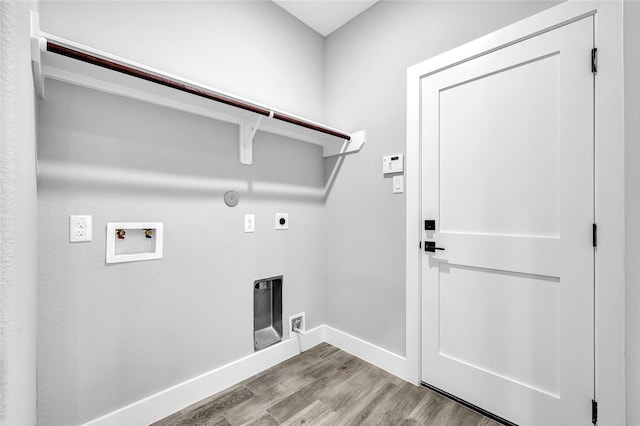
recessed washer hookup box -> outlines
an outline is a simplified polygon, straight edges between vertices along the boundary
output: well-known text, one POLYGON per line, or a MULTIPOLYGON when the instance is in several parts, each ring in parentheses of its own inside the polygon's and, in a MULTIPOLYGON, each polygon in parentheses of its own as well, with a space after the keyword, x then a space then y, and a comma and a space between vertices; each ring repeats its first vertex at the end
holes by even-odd
POLYGON ((163 222, 108 222, 106 232, 106 263, 114 263, 149 260, 161 259, 163 255, 163 222))

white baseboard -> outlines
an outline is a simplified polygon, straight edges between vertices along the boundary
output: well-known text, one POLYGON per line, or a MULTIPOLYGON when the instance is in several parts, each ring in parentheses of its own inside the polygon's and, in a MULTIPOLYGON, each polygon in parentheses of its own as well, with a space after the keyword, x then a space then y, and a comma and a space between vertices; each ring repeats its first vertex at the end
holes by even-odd
MULTIPOLYGON (((87 423, 84 426, 121 425, 148 425, 244 380, 300 353, 298 338, 292 338, 223 366, 145 398, 87 423)), ((409 377, 406 359, 387 350, 326 325, 322 325, 307 331, 302 337, 303 351, 323 342, 326 342, 409 382, 416 382, 416 377, 409 377)))
MULTIPOLYGON (((188 406, 212 395, 294 356, 300 352, 298 339, 292 338, 220 367, 143 399, 108 414, 86 423, 91 426, 106 425, 147 425, 163 418, 188 406)), ((324 341, 324 325, 307 331, 302 338, 303 350, 308 349, 324 341)))
POLYGON ((416 383, 417 377, 408 377, 407 359, 359 338, 343 332, 332 327, 325 325, 325 341, 330 344, 343 350, 353 355, 411 383, 416 383))

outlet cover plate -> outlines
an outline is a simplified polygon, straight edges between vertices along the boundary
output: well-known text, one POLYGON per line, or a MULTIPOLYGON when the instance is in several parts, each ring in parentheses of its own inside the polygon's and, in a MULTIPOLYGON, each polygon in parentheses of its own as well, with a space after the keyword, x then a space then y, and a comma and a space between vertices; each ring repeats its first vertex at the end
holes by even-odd
POLYGON ((253 214, 245 214, 244 231, 246 233, 254 233, 255 231, 255 215, 253 214))
POLYGON ((92 242, 92 215, 69 215, 69 242, 73 243, 76 242, 92 242))
POLYGON ((288 325, 289 335, 288 333, 289 338, 290 338, 296 337, 297 333, 293 332, 293 320, 301 316, 302 320, 302 321, 300 329, 301 333, 304 334, 306 330, 306 320, 305 311, 300 313, 289 316, 288 325))
POLYGON ((395 175, 397 176, 393 176, 393 193, 396 194, 400 194, 404 192, 404 188, 403 175, 395 175))

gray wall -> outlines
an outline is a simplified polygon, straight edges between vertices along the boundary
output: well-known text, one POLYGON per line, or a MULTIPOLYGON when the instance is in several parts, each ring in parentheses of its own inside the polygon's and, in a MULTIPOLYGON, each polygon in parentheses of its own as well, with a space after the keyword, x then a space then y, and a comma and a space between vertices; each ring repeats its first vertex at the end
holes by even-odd
MULTIPOLYGON (((325 290, 325 258, 324 171, 321 147, 259 132, 254 140, 253 167, 238 164, 238 126, 52 81, 38 110, 39 291, 38 300, 38 423, 47 425, 83 423, 253 352, 253 280, 283 274, 284 317, 305 310, 309 329, 324 322, 325 290), (165 227, 163 260, 105 265, 105 224, 112 221, 162 221, 165 227), (94 238, 92 243, 68 244, 68 215, 93 214, 94 238), (273 230, 275 212, 289 212, 290 230, 273 230), (221 197, 229 189, 237 189, 242 199, 236 208, 228 208, 221 197), (256 213, 256 234, 243 233, 244 213, 256 213)), ((59 3, 42 3, 42 29, 201 81, 224 82, 224 89, 240 93, 260 86, 262 100, 271 105, 318 117, 321 112, 322 39, 272 3, 213 2, 188 4, 181 2, 90 3, 59 3), (230 31, 221 41, 217 24, 230 31), (202 58, 202 44, 210 47, 202 58), (296 90, 281 86, 290 82, 296 90)))
POLYGON ((0 396, 0 425, 34 425, 36 418, 36 334, 37 206, 35 164, 35 115, 33 81, 31 73, 29 41, 30 27, 30 9, 37 10, 37 3, 30 1, 19 2, 9 1, 0 1, 0 193, 0 396))
POLYGON ((626 182, 625 201, 625 228, 626 240, 625 244, 626 286, 625 291, 626 343, 626 420, 628 425, 640 425, 640 357, 640 192, 640 31, 640 2, 627 0, 624 3, 624 15, 625 107, 625 178, 626 182))
MULTIPOLYGON (((318 147, 259 133, 256 140, 253 167, 241 167, 237 161, 236 127, 57 83, 49 86, 46 100, 39 105, 39 209, 40 255, 38 325, 39 423, 81 423, 252 352, 250 282, 256 278, 284 273, 285 316, 305 309, 310 328, 323 322, 399 354, 405 353, 404 195, 392 195, 390 181, 381 175, 381 155, 405 152, 407 67, 555 5, 551 2, 380 2, 324 40, 270 2, 42 2, 41 7, 43 30, 348 130, 367 130, 367 143, 363 151, 342 161, 321 160, 318 147), (104 226, 107 221, 160 220, 166 224, 164 260, 115 265, 104 265, 104 226), (68 214, 94 214, 94 243, 68 245, 68 214), (284 234, 271 230, 275 211, 289 211, 292 229, 284 234), (341 170, 325 204, 320 194, 327 176, 336 164, 341 170), (221 204, 222 192, 240 188, 241 204, 233 210, 221 204), (257 214, 257 233, 245 235, 242 231, 243 213, 257 214)), ((637 336, 639 298, 638 241, 627 240, 627 251, 627 292, 627 423, 640 423, 634 402, 639 398, 640 343, 637 336)), ((626 23, 637 23, 626 30, 626 87, 638 86, 637 25, 638 3, 625 2, 626 23)), ((638 93, 627 90, 627 166, 638 163, 638 123, 638 93)), ((639 198, 627 190, 627 232, 638 228, 639 198)), ((627 167, 627 183, 638 184, 638 167, 627 167)))
POLYGON ((123 1, 76 1, 40 0, 41 25, 44 31, 180 76, 185 77, 221 90, 310 118, 322 121, 323 75, 323 38, 286 12, 269 1, 181 1, 177 0, 123 1))
POLYGON ((406 68, 557 4, 552 2, 447 2, 383 1, 373 6, 326 39, 325 55, 325 117, 328 123, 347 129, 366 129, 368 141, 361 153, 345 158, 327 203, 328 237, 328 272, 327 289, 331 302, 327 307, 327 324, 401 355, 405 352, 405 196, 392 194, 391 180, 384 178, 381 172, 382 155, 405 152, 406 118, 406 68))

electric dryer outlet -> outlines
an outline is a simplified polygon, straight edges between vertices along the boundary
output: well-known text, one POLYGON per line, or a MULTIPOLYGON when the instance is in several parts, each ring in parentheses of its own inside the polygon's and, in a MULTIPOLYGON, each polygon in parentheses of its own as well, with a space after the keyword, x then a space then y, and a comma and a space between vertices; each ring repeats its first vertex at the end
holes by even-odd
POLYGON ((288 230, 289 228, 289 224, 288 213, 276 213, 275 216, 275 229, 278 230, 288 230))

